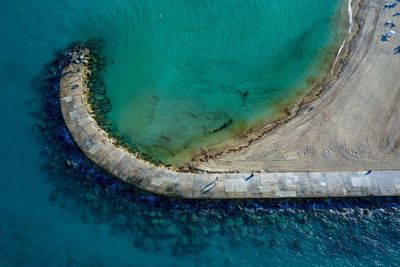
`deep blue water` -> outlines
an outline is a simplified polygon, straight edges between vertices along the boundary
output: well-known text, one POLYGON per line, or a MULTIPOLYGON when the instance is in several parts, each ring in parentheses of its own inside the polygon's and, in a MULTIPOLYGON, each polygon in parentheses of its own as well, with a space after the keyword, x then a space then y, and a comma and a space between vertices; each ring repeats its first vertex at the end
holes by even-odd
POLYGON ((108 177, 85 160, 71 141, 61 121, 57 99, 57 78, 48 73, 56 70, 47 64, 55 58, 54 52, 65 48, 72 41, 101 35, 92 24, 96 14, 80 14, 81 7, 87 10, 106 4, 101 1, 82 1, 74 3, 65 1, 32 1, 28 0, 6 1, 0 2, 0 46, 2 50, 0 57, 0 146, 2 150, 0 161, 0 266, 210 266, 399 266, 400 236, 400 199, 371 199, 344 201, 334 200, 296 201, 261 201, 203 202, 170 200, 139 192, 108 177), (73 16, 65 14, 66 9, 74 9, 73 16))

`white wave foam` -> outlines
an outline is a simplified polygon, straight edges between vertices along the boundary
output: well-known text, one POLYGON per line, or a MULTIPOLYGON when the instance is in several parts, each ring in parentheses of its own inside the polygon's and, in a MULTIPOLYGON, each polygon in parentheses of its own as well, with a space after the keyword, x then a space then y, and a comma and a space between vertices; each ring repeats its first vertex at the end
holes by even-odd
POLYGON ((352 8, 351 6, 352 0, 349 0, 348 5, 349 22, 349 33, 351 33, 353 25, 353 17, 352 8))
MULTIPOLYGON (((349 34, 351 34, 353 26, 353 16, 351 4, 352 4, 352 0, 349 0, 348 2, 348 6, 349 24, 349 34)), ((334 70, 334 69, 339 58, 339 56, 344 47, 345 43, 346 43, 346 39, 344 39, 340 48, 339 49, 334 62, 333 66, 331 70, 332 75, 334 70)))
POLYGON ((342 50, 343 49, 346 42, 346 40, 343 40, 341 47, 340 47, 335 59, 333 66, 331 70, 331 74, 333 74, 334 69, 337 62, 339 58, 339 56, 342 50))

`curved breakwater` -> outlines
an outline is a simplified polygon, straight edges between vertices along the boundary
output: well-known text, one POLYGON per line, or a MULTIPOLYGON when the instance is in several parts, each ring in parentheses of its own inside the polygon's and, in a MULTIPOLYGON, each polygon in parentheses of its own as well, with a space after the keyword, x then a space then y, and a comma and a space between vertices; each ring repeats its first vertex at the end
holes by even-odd
POLYGON ((396 171, 362 172, 318 172, 278 173, 190 173, 176 172, 162 166, 155 166, 148 162, 142 160, 133 153, 121 146, 101 128, 92 114, 87 95, 90 89, 87 85, 91 75, 91 67, 89 63, 92 56, 89 49, 83 46, 76 46, 65 53, 69 58, 67 63, 61 74, 60 85, 60 93, 61 109, 66 125, 77 144, 85 155, 98 165, 113 175, 144 190, 163 195, 191 198, 289 198, 367 196, 400 196, 400 174, 396 171))

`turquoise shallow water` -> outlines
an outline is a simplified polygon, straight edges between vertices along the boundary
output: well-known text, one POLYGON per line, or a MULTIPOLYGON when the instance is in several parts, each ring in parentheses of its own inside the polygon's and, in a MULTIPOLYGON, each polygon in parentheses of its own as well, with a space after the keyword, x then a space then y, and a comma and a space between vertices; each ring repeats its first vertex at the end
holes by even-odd
POLYGON ((56 83, 45 82, 41 79, 49 68, 44 65, 51 60, 55 51, 64 49, 72 40, 102 37, 104 28, 114 30, 110 21, 104 20, 100 14, 113 14, 114 7, 125 8, 124 2, 116 2, 111 7, 108 1, 85 1, 75 2, 26 0, 22 1, 0 1, 0 43, 3 51, 0 55, 0 146, 2 150, 0 161, 0 266, 222 266, 399 266, 400 236, 400 201, 395 199, 355 201, 295 202, 205 202, 173 201, 142 193, 120 184, 85 162, 69 138, 61 122, 57 101, 56 83))
POLYGON ((175 164, 189 159, 194 152, 233 136, 240 134, 277 114, 283 107, 275 104, 293 99, 294 92, 307 90, 306 80, 317 76, 321 66, 321 57, 333 50, 324 50, 336 41, 334 28, 341 2, 337 0, 323 1, 304 0, 278 1, 173 1, 133 1, 121 8, 109 11, 119 18, 105 18, 107 37, 106 55, 111 61, 105 76, 112 107, 109 117, 116 132, 137 149, 150 155, 153 159, 175 164), (110 25, 116 29, 110 34, 110 25))

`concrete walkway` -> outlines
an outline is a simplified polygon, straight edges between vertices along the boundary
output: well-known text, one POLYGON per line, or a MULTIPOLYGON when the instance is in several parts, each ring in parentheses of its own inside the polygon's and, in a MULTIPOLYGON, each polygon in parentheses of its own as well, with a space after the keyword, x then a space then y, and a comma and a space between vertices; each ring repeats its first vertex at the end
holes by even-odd
POLYGON ((188 198, 289 198, 367 196, 393 196, 400 195, 400 171, 374 171, 368 174, 364 172, 291 172, 273 173, 178 173, 165 168, 154 166, 137 158, 134 154, 123 148, 117 146, 104 130, 100 128, 91 113, 86 97, 88 90, 86 82, 91 74, 85 58, 90 55, 88 49, 74 55, 70 65, 65 68, 62 74, 60 88, 61 110, 67 126, 76 143, 87 157, 113 175, 144 190, 167 196, 175 196, 188 198))

